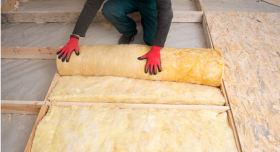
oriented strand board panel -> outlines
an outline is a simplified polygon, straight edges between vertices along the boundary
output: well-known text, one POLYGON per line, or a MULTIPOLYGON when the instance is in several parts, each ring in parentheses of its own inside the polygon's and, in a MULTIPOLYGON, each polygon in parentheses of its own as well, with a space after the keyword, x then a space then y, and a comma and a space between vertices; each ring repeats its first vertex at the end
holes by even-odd
POLYGON ((141 151, 150 152, 165 151, 188 152, 198 151, 233 152, 237 152, 232 130, 228 123, 226 111, 222 113, 204 110, 198 111, 194 111, 171 109, 166 110, 146 109, 130 109, 102 108, 97 105, 92 107, 82 107, 74 106, 66 108, 52 106, 45 117, 42 120, 37 127, 32 147, 32 152, 43 151, 58 151, 62 152, 75 151, 124 151, 131 151, 136 152, 141 151))
POLYGON ((196 105, 217 105, 221 106, 225 104, 225 100, 219 88, 209 86, 194 84, 175 82, 159 81, 155 81, 139 79, 127 78, 123 77, 103 76, 61 76, 53 90, 48 99, 51 101, 64 102, 95 102, 118 103, 133 103, 140 104, 138 103, 155 104, 173 104, 196 105))
POLYGON ((224 81, 235 122, 243 151, 280 151, 280 91, 280 13, 256 13, 216 12, 207 12, 206 14, 214 47, 221 52, 225 60, 225 66, 224 81))

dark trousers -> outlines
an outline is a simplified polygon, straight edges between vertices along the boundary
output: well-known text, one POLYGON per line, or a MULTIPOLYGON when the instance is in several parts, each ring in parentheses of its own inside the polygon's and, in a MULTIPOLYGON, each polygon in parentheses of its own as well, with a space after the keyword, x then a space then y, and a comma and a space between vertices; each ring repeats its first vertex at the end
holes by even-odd
POLYGON ((122 34, 127 37, 129 37, 133 35, 136 31, 136 24, 134 20, 127 16, 127 14, 139 11, 141 15, 141 23, 143 27, 144 34, 143 38, 146 44, 148 45, 152 45, 157 29, 157 16, 156 1, 154 0, 108 0, 104 5, 102 9, 102 14, 104 15, 106 19, 110 21, 113 26, 122 34))

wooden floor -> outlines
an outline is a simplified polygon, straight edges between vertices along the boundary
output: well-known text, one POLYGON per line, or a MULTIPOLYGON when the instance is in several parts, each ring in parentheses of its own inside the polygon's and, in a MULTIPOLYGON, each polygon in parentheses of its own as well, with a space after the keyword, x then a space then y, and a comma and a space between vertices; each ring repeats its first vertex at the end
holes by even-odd
POLYGON ((280 151, 280 64, 280 13, 248 13, 244 12, 240 13, 232 12, 207 12, 206 14, 209 27, 214 46, 214 48, 222 52, 225 60, 225 67, 224 80, 230 104, 233 114, 242 148, 243 151, 280 151))

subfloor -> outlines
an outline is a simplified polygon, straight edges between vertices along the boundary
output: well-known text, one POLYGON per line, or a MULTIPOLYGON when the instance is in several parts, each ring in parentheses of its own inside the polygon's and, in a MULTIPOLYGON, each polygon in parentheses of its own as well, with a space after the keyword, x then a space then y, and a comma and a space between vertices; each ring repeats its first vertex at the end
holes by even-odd
POLYGON ((32 115, 12 114, 1 114, 1 151, 4 152, 23 152, 27 143, 30 134, 36 121, 37 115, 32 115))
MULTIPOLYGON (((1 28, 2 34, 2 38, 1 40, 2 46, 29 46, 46 47, 48 46, 57 47, 65 45, 69 41, 69 37, 73 30, 75 25, 74 23, 46 23, 44 24, 28 23, 10 24, 4 23, 1 28)), ((165 45, 165 46, 169 47, 180 48, 207 48, 205 39, 204 34, 201 23, 172 23, 170 29, 165 45)), ((100 23, 92 23, 89 28, 86 34, 86 37, 82 39, 79 43, 81 45, 106 44, 110 45, 118 43, 118 39, 122 36, 111 24, 109 28, 104 26, 100 23)), ((137 23, 137 27, 138 33, 135 38, 132 44, 145 44, 143 40, 143 29, 140 23, 137 23)))
MULTIPOLYGON (((55 60, 27 59, 1 59, 1 89, 2 100, 43 101, 56 71, 56 65, 55 60)), ((27 23, 22 23, 18 24, 2 24, 2 46, 61 46, 68 42, 69 36, 73 29, 74 25, 73 23, 49 23, 45 24, 27 23)), ((23 151, 25 147, 37 116, 35 115, 1 114, 2 118, 1 141, 2 145, 1 150, 4 152, 14 152, 23 151), (6 117, 16 118, 20 116, 21 118, 20 125, 24 126, 25 130, 23 131, 18 130, 18 128, 13 125, 19 123, 17 119, 9 119, 11 122, 6 121, 6 117)), ((167 39, 166 46, 178 48, 207 48, 201 23, 172 23, 170 31, 167 39)), ((120 36, 121 36, 114 27, 107 28, 98 23, 93 23, 89 29, 86 37, 82 40, 80 44, 92 45, 95 44, 116 44, 120 36)), ((133 43, 136 44, 144 44, 143 37, 143 31, 140 23, 137 24, 138 33, 133 43)))
POLYGON ((262 3, 261 0, 202 0, 204 7, 206 11, 217 11, 236 12, 260 12, 275 13, 279 13, 280 11, 280 7, 273 5, 263 1, 262 3), (259 1, 261 2, 256 2, 259 1))
MULTIPOLYGON (((46 94, 56 70, 55 60, 23 59, 1 59, 1 89, 2 100, 43 100, 46 94)), ((2 24, 1 31, 1 40, 2 46, 62 46, 67 42, 74 26, 74 23, 47 23, 43 24, 29 23, 21 23, 17 24, 2 24)), ((23 151, 25 147, 33 126, 37 116, 38 115, 1 114, 1 120, 2 124, 1 129, 1 152, 14 152, 23 151)), ((207 48, 201 23, 172 23, 170 31, 165 46, 179 48, 207 48)), ((280 7, 275 6, 264 2, 255 2, 258 0, 202 0, 206 11, 258 12, 280 12, 280 7)), ((117 40, 121 36, 114 27, 107 28, 100 23, 93 23, 89 29, 86 38, 83 39, 80 44, 85 44, 89 45, 96 44, 117 44, 117 40)), ((51 1, 34 0, 30 0, 25 3, 20 3, 19 11, 45 11, 52 10, 50 11, 68 10, 72 8, 81 9, 85 0, 78 1, 72 0, 65 3, 70 5, 58 5, 64 1, 56 1, 55 5, 52 5, 51 1), (43 6, 38 4, 46 3, 43 6), (39 2, 37 3, 29 3, 31 2, 39 2)), ((179 0, 172 0, 173 10, 182 11, 197 11, 194 1, 189 0, 185 1, 179 0)), ((143 34, 141 24, 137 24, 138 33, 133 43, 144 44, 142 36, 143 34)))

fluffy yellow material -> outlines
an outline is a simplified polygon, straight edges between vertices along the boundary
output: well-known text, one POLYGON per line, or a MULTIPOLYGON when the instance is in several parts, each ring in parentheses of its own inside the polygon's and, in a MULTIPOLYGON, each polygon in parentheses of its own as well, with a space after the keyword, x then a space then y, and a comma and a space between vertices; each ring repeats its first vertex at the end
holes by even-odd
POLYGON ((102 77, 98 76, 63 76, 59 78, 59 79, 55 87, 49 97, 50 101, 66 102, 64 101, 73 102, 95 102, 118 103, 137 103, 160 104, 173 104, 196 105, 224 105, 225 100, 221 92, 218 88, 214 87, 206 86, 195 84, 184 83, 163 81, 155 81, 139 79, 120 77, 106 76, 102 77))
POLYGON ((232 131, 227 121, 227 116, 225 112, 220 114, 213 111, 180 111, 176 109, 163 110, 147 109, 114 109, 102 108, 97 106, 93 107, 82 107, 74 106, 66 108, 52 106, 46 115, 37 127, 32 147, 32 152, 48 152, 52 151, 69 152, 84 152, 88 151, 107 152, 126 152, 136 152, 140 151, 145 152, 172 151, 181 152, 204 152, 208 151, 223 152, 235 152, 237 151, 232 131))
POLYGON ((129 45, 104 45, 80 46, 80 56, 72 55, 69 62, 62 62, 60 58, 56 60, 58 72, 63 75, 103 76, 114 76, 153 80, 185 82, 214 86, 219 86, 221 82, 224 68, 224 61, 219 51, 211 49, 181 49, 165 47, 161 49, 161 58, 162 72, 152 76, 144 73, 146 60, 138 60, 137 58, 145 54, 150 51, 151 47, 144 45, 131 44, 129 45))

